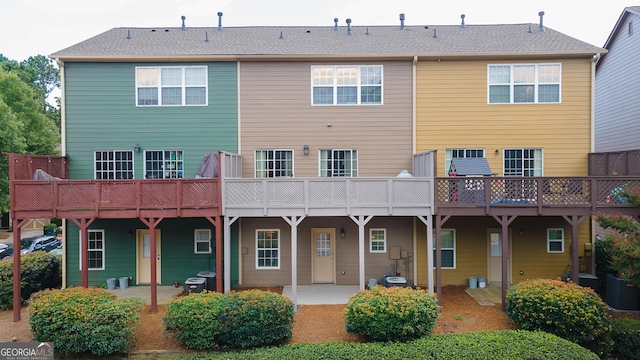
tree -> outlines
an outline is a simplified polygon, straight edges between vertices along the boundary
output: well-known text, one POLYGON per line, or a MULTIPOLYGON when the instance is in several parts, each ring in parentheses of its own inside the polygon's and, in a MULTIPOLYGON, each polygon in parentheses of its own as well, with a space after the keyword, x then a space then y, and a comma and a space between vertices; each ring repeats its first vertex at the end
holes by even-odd
MULTIPOLYGON (((0 152, 7 152, 51 155, 56 153, 56 149, 60 142, 60 133, 54 121, 44 113, 39 95, 15 73, 8 73, 0 68, 0 129, 0 152)), ((8 161, 6 156, 0 155, 0 212, 7 212, 9 203, 8 170, 8 161)))
MULTIPOLYGON (((614 215, 596 214, 595 219, 603 228, 613 230, 606 235, 604 240, 608 243, 612 243, 611 248, 611 256, 609 260, 609 266, 617 272, 617 276, 637 286, 640 286, 640 223, 634 218, 630 216, 619 214, 614 215)), ((640 208, 640 185, 628 184, 620 188, 623 190, 620 195, 626 202, 640 208)))

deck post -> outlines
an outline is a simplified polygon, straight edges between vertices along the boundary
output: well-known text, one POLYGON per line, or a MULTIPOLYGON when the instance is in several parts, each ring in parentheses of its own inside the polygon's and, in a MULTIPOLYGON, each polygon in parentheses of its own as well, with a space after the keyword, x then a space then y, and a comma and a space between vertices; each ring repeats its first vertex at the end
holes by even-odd
POLYGON ((13 219, 13 316, 13 321, 16 322, 20 320, 21 316, 21 277, 21 249, 20 245, 21 235, 21 228, 28 219, 16 220, 18 219, 13 219))
POLYGON ((87 289, 88 285, 88 227, 96 218, 88 218, 76 219, 72 218, 71 220, 80 228, 81 232, 81 286, 87 289))
POLYGON ((143 223, 148 226, 150 233, 150 273, 151 305, 151 313, 157 313, 157 307, 158 303, 157 294, 157 261, 159 260, 157 251, 156 236, 156 228, 159 223, 164 219, 162 218, 155 218, 151 217, 147 219, 145 218, 139 218, 143 223))

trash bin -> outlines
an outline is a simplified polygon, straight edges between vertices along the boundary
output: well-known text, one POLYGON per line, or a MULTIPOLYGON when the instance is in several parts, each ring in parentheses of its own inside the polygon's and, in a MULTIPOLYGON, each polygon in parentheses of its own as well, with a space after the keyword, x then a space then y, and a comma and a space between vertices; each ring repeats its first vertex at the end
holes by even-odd
POLYGON ((121 289, 127 289, 128 287, 128 277, 120 277, 119 280, 119 284, 121 289))
POLYGON ((107 289, 110 290, 115 290, 116 288, 116 278, 109 278, 106 280, 107 284, 107 289))
POLYGON ((369 289, 371 289, 376 286, 377 286, 378 282, 377 284, 377 279, 375 278, 371 278, 370 280, 369 278, 368 285, 369 289))
POLYGON ((477 278, 478 284, 478 288, 482 289, 486 288, 486 277, 482 276, 481 276, 477 278))
POLYGON ((185 280, 185 295, 187 295, 191 293, 199 293, 203 291, 204 289, 205 284, 205 280, 206 279, 197 277, 195 278, 189 278, 185 280))
POLYGON ((204 288, 209 291, 215 291, 216 289, 216 272, 215 272, 208 270, 198 272, 197 277, 206 279, 205 280, 205 286, 204 288))
POLYGON ((471 289, 476 289, 477 287, 477 278, 475 277, 470 277, 469 280, 469 286, 467 286, 471 289))

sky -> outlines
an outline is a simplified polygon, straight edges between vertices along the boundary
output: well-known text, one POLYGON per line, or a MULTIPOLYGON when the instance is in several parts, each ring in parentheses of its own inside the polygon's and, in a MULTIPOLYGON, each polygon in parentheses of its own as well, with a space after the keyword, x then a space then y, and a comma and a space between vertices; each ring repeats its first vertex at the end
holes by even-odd
POLYGON ((405 25, 451 25, 460 24, 460 15, 465 14, 465 24, 510 24, 539 22, 538 11, 545 11, 543 25, 595 46, 603 46, 619 17, 626 6, 640 5, 640 0, 635 3, 619 0, 537 0, 531 1, 511 0, 289 0, 34 0, 0 0, 2 4, 0 16, 0 53, 10 59, 20 61, 36 55, 48 55, 116 27, 181 27, 181 16, 186 16, 186 27, 218 27, 218 12, 223 12, 222 27, 252 26, 333 26, 333 19, 338 17, 340 26, 346 26, 345 19, 352 18, 352 26, 383 25, 400 25, 399 14, 405 13, 405 25))

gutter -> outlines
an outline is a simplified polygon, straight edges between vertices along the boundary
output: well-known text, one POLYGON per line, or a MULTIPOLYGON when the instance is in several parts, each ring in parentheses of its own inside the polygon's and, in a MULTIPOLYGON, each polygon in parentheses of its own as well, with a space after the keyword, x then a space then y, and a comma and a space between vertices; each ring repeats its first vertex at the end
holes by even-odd
POLYGON ((591 67, 591 88, 590 121, 590 138, 591 136, 590 143, 590 153, 595 152, 595 90, 595 86, 596 66, 598 62, 601 57, 601 53, 597 53, 592 56, 591 67))

